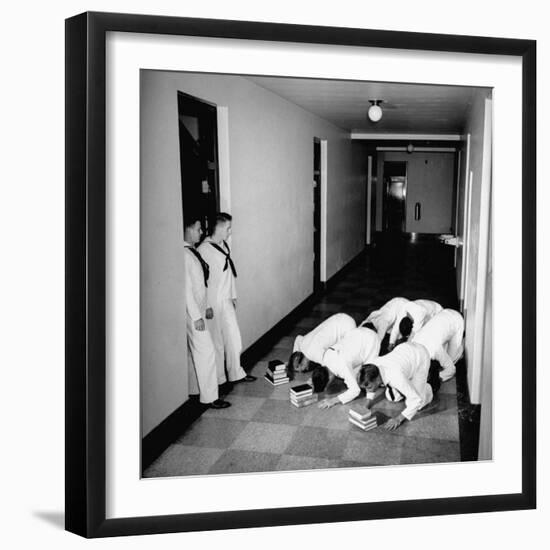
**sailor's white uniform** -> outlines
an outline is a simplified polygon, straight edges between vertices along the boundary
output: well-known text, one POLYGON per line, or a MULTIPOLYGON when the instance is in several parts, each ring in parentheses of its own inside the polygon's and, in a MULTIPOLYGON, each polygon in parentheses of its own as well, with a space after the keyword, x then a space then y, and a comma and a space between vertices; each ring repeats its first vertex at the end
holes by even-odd
POLYGON ((409 301, 404 304, 397 315, 390 334, 389 344, 392 348, 400 335, 399 328, 399 324, 404 317, 409 316, 412 320, 413 324, 411 333, 406 340, 412 340, 421 327, 429 321, 434 316, 442 310, 442 306, 435 301, 420 299, 421 300, 409 301))
POLYGON ((408 299, 401 297, 397 297, 390 300, 379 309, 372 312, 369 315, 361 324, 372 323, 376 329, 380 340, 382 340, 387 332, 393 327, 396 321, 397 317, 405 306, 409 303, 408 299))
POLYGON ((356 328, 355 320, 347 314, 343 313, 338 313, 329 317, 304 336, 297 336, 294 342, 293 352, 302 352, 307 359, 321 364, 325 353, 327 349, 335 344, 349 331, 356 328))
POLYGON ((215 350, 211 335, 206 325, 205 313, 208 306, 206 289, 203 270, 199 260, 189 249, 192 245, 184 241, 185 249, 184 257, 185 271, 185 288, 187 327, 187 340, 189 364, 189 374, 190 394, 199 394, 200 403, 208 404, 218 399, 218 389, 215 350), (194 322, 202 318, 205 322, 205 330, 200 331, 195 328, 194 322))
POLYGON ((357 371, 363 364, 368 363, 378 356, 380 349, 380 340, 377 334, 372 330, 365 327, 358 327, 349 331, 335 344, 326 350, 322 364, 328 368, 333 374, 343 379, 348 389, 337 397, 342 404, 350 402, 360 394, 361 390, 357 381, 357 371))
POLYGON ((412 340, 425 346, 430 354, 430 358, 439 361, 442 368, 440 375, 443 382, 449 379, 456 373, 455 363, 462 356, 464 349, 463 345, 464 323, 462 315, 456 311, 451 309, 444 309, 438 313, 424 325, 412 340))
MULTIPOLYGON (((208 322, 216 352, 216 360, 218 383, 222 385, 228 378, 232 383, 245 377, 246 373, 240 364, 240 356, 242 349, 242 340, 233 300, 237 298, 235 279, 231 268, 226 268, 226 256, 214 247, 211 240, 207 237, 198 249, 204 260, 208 263, 210 270, 210 277, 208 283, 208 299, 214 313, 214 318, 208 322), (225 372, 224 363, 227 370, 227 378, 225 372)), ((222 242, 221 246, 227 253, 228 247, 222 242)))
POLYGON ((404 396, 405 402, 405 408, 401 414, 410 421, 422 406, 423 407, 432 401, 433 397, 432 387, 427 382, 430 365, 430 358, 428 350, 423 346, 417 343, 401 343, 391 352, 371 362, 378 366, 384 386, 392 388, 404 396))

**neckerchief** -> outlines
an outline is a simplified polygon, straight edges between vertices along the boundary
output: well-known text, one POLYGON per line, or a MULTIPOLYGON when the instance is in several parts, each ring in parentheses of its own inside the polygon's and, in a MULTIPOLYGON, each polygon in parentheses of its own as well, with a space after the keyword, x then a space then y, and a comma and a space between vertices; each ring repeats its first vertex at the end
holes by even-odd
POLYGON ((207 283, 209 278, 209 267, 200 254, 197 249, 196 249, 192 246, 186 246, 186 248, 190 250, 200 262, 203 272, 205 287, 209 286, 208 285, 207 283))
POLYGON ((223 243, 227 249, 227 252, 220 246, 215 243, 210 241, 210 244, 225 256, 225 262, 224 266, 223 271, 226 271, 230 267, 234 277, 237 277, 237 274, 235 266, 232 260, 230 255, 230 251, 229 247, 224 240, 223 243))

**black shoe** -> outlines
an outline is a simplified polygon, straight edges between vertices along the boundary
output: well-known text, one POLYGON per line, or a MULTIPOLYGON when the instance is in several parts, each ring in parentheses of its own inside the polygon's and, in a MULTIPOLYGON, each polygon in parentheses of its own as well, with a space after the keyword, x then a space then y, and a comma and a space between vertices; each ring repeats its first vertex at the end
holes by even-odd
POLYGON ((215 409, 223 409, 227 408, 231 406, 231 403, 221 399, 218 399, 213 402, 209 404, 209 407, 215 409))
POLYGON ((253 376, 254 375, 247 374, 246 376, 240 379, 233 382, 235 384, 243 382, 253 382, 257 380, 257 377, 253 376))

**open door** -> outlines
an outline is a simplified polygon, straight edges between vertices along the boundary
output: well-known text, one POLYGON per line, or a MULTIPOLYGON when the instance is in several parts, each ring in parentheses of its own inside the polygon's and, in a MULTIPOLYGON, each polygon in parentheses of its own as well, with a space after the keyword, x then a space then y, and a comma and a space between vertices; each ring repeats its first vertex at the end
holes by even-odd
POLYGON ((206 232, 209 228, 208 225, 219 207, 218 146, 217 141, 217 115, 216 106, 182 92, 178 90, 178 110, 180 149, 182 196, 183 217, 190 215, 198 215, 206 232))

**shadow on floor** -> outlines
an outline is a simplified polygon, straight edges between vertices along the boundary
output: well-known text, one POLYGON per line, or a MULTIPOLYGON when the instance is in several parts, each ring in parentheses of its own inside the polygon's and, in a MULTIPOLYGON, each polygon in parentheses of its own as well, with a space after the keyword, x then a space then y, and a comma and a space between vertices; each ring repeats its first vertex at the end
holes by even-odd
POLYGON ((65 516, 64 512, 56 511, 34 511, 33 516, 57 528, 64 530, 65 528, 65 516))

